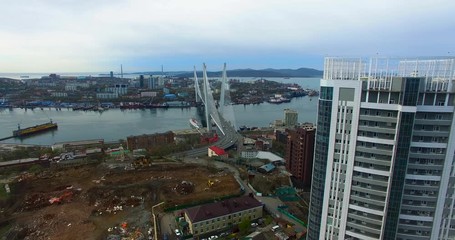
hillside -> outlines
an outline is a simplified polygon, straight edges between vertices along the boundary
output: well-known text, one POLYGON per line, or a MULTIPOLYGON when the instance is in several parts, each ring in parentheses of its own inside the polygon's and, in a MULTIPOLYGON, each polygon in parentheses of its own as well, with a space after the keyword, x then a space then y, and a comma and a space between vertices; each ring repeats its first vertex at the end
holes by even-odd
MULTIPOLYGON (((275 69, 270 68, 266 69, 259 70, 249 69, 244 69, 228 70, 227 73, 228 77, 317 77, 322 76, 323 72, 319 70, 310 68, 288 69, 275 69)), ((189 72, 179 71, 177 72, 168 72, 165 74, 178 77, 193 77, 195 73, 188 71, 189 72)), ((220 70, 215 72, 207 72, 208 77, 220 77, 222 73, 220 70)), ((161 72, 144 72, 139 74, 149 75, 150 74, 161 74, 161 72)), ((202 71, 197 71, 198 77, 202 77, 202 71)))

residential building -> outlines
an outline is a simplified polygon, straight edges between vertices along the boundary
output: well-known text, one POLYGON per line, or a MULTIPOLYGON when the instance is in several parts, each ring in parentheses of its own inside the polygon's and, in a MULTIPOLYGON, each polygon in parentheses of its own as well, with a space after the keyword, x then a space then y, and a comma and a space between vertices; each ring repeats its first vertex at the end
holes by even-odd
POLYGON ((158 92, 154 92, 148 91, 146 92, 141 92, 140 95, 141 98, 147 98, 154 97, 158 96, 158 92))
POLYGON ((190 233, 194 236, 206 235, 210 235, 210 233, 230 228, 240 223, 245 219, 254 220, 261 218, 263 213, 263 204, 251 196, 243 196, 240 197, 229 199, 208 204, 201 205, 185 209, 184 210, 185 219, 188 223, 190 233))
POLYGON ((90 87, 90 84, 86 82, 79 82, 81 83, 75 82, 70 82, 72 83, 67 83, 65 86, 65 91, 75 91, 79 89, 80 88, 86 88, 90 87))
POLYGON ((249 159, 256 158, 258 154, 258 151, 254 150, 246 150, 241 152, 241 157, 244 158, 249 159))
POLYGON ((147 85, 148 89, 156 89, 158 85, 157 83, 158 79, 152 76, 149 76, 151 77, 146 80, 148 80, 147 85))
POLYGON ((291 173, 297 180, 301 182, 303 187, 311 187, 311 181, 314 151, 315 129, 312 124, 308 124, 298 128, 287 131, 289 132, 288 139, 286 146, 286 153, 285 158, 287 171, 291 173))
POLYGON ((119 95, 119 96, 126 95, 128 92, 128 85, 126 84, 115 84, 114 87, 109 87, 105 88, 105 92, 115 93, 119 95))
POLYGON ((455 58, 399 59, 374 58, 370 59, 350 59, 329 57, 325 59, 324 72, 320 91, 309 217, 308 239, 411 239, 415 240, 432 239, 453 239, 455 235, 454 195, 455 175, 454 153, 455 149, 455 128, 454 109, 455 95, 454 74, 455 58))
POLYGON ((276 141, 283 144, 287 144, 288 137, 289 133, 286 131, 279 130, 275 130, 275 137, 276 141))
POLYGON ((298 115, 297 111, 290 109, 285 109, 284 112, 284 125, 287 127, 295 127, 298 123, 298 115))
POLYGON ((64 92, 52 92, 51 95, 51 97, 60 97, 60 98, 64 97, 68 97, 68 93, 64 92))
POLYGON ((105 92, 101 93, 96 93, 96 98, 101 99, 114 99, 119 97, 118 93, 114 93, 105 92))

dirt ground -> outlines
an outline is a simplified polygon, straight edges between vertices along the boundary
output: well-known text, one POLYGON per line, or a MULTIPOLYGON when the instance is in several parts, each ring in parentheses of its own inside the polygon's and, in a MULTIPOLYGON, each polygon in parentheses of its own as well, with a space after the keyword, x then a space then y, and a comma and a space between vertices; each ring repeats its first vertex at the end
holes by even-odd
POLYGON ((6 239, 119 239, 124 236, 130 239, 145 239, 149 237, 152 231, 151 218, 151 206, 164 201, 166 203, 157 211, 163 211, 163 208, 217 198, 221 196, 239 193, 239 186, 233 176, 224 172, 195 165, 175 164, 161 164, 138 170, 127 170, 123 168, 104 165, 95 165, 58 169, 48 169, 36 175, 26 174, 18 178, 15 183, 10 184, 11 190, 11 195, 7 201, 0 201, 0 226, 9 226, 10 230, 6 232, 6 239))

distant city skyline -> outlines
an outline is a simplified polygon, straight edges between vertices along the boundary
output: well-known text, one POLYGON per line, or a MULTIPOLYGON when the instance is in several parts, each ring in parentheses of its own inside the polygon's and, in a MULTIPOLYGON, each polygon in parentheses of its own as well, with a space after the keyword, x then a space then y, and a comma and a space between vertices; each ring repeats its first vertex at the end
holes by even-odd
POLYGON ((176 0, 158 1, 109 1, 105 0, 95 1, 31 1, 19 0, 4 4, 0 21, 4 23, 0 27, 0 72, 101 72, 116 71, 122 63, 126 72, 149 71, 160 71, 163 64, 165 71, 191 70, 193 65, 199 68, 202 62, 206 62, 209 70, 217 70, 227 61, 229 69, 297 68, 304 67, 322 69, 324 56, 446 56, 454 53, 452 40, 455 36, 455 23, 451 12, 455 7, 455 2, 446 0, 426 1, 353 1, 301 1, 297 0, 279 1, 264 0, 260 1, 242 1, 238 0, 218 1, 195 0, 191 1, 176 0))

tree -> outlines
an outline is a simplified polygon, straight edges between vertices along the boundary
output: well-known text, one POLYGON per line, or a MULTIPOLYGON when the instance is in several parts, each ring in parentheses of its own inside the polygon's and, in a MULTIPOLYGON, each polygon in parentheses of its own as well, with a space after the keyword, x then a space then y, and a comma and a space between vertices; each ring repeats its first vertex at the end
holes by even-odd
POLYGON ((240 234, 244 235, 244 234, 248 233, 251 227, 251 220, 249 218, 245 218, 239 223, 238 227, 239 227, 240 234))

